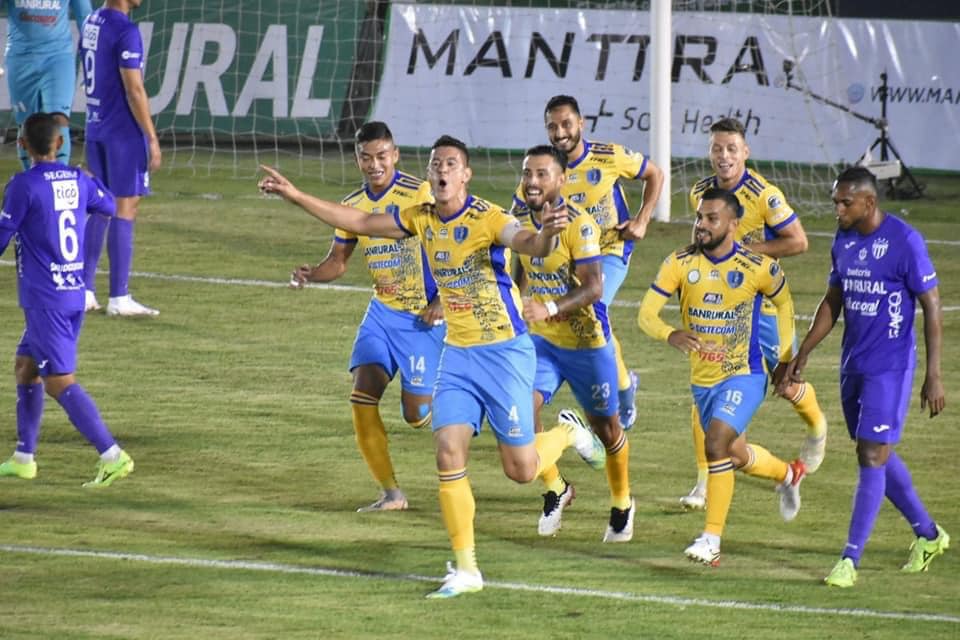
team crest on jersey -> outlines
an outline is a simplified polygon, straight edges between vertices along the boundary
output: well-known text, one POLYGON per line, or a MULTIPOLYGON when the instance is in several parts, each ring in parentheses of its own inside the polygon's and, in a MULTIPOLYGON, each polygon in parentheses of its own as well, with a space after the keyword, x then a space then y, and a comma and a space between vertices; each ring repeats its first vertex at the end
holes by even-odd
POLYGON ((591 237, 595 234, 592 226, 587 224, 580 227, 580 234, 581 238, 586 239, 591 237))
POLYGON ((690 284, 696 284, 700 279, 700 273, 698 269, 694 269, 688 272, 687 279, 690 284))
POLYGON ((768 207, 773 210, 779 208, 783 203, 781 199, 778 196, 774 195, 768 198, 767 203, 768 207))
POLYGON ((858 254, 858 260, 861 262, 865 261, 867 256, 867 251, 866 247, 862 247, 864 248, 861 248, 858 254))
POLYGON ((716 292, 708 292, 704 294, 703 301, 706 304, 713 304, 717 305, 722 304, 723 297, 722 293, 716 292))
POLYGON ((459 244, 464 242, 467 238, 469 234, 468 226, 460 225, 455 227, 453 231, 453 237, 455 242, 459 244))
POLYGON ((734 270, 727 273, 727 284, 732 288, 737 288, 742 284, 744 280, 744 276, 743 272, 738 271, 734 270))
POLYGON ((450 258, 450 251, 436 251, 435 254, 435 261, 439 263, 445 263, 449 262, 450 258))
POLYGON ((602 173, 600 169, 594 168, 587 171, 586 176, 587 181, 592 185, 596 185, 600 183, 602 177, 602 173))
POLYGON ((774 262, 772 262, 769 271, 771 276, 776 276, 780 271, 780 267, 778 263, 774 262))
POLYGON ((874 241, 872 245, 872 253, 873 257, 877 260, 881 259, 886 253, 889 247, 889 243, 887 239, 882 237, 874 241))
POLYGON ((399 214, 400 209, 398 205, 394 204, 388 204, 385 211, 387 215, 393 216, 399 214))

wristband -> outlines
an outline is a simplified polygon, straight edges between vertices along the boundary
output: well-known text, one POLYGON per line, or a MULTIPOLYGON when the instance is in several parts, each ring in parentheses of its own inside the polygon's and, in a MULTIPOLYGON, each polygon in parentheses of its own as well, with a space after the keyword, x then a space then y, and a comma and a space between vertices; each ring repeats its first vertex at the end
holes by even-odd
POLYGON ((543 303, 546 309, 549 317, 552 317, 557 315, 559 311, 556 302, 552 300, 550 300, 543 303))

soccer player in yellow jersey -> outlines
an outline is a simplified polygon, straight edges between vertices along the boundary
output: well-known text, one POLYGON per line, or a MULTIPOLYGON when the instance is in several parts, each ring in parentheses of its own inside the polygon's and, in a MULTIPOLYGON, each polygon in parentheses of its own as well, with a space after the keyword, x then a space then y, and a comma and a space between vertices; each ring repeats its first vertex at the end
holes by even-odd
MULTIPOLYGON (((642 153, 632 151, 618 144, 589 141, 583 137, 583 121, 576 98, 566 95, 556 95, 547 102, 544 114, 546 130, 550 143, 565 155, 567 160, 567 178, 561 193, 568 202, 583 209, 594 217, 602 231, 601 244, 603 281, 602 303, 609 307, 626 277, 634 241, 643 239, 663 184, 663 172, 642 153), (622 184, 623 179, 641 179, 644 183, 643 204, 632 219, 622 184)), ((610 336, 615 348, 618 373, 619 416, 624 429, 630 429, 636 421, 636 395, 638 380, 635 373, 627 369, 617 337, 610 336)), ((518 187, 516 202, 523 202, 523 195, 518 187)))
POLYGON ((794 333, 793 306, 786 280, 778 262, 767 256, 753 252, 735 241, 736 228, 743 211, 736 197, 725 189, 711 188, 702 194, 697 213, 695 244, 668 255, 641 304, 638 323, 644 332, 690 355, 691 388, 700 423, 704 426, 709 475, 707 480, 706 523, 704 531, 684 552, 690 559, 713 566, 719 565, 720 541, 733 495, 735 469, 777 482, 781 514, 786 522, 795 518, 800 506, 799 485, 806 471, 800 459, 788 464, 760 446, 747 443, 745 431, 765 395, 767 378, 764 372, 757 318, 763 295, 775 305, 778 328, 783 341, 778 360, 782 372, 791 358, 794 333), (675 329, 664 322, 659 315, 667 300, 679 292, 683 329, 675 329))
MULTIPOLYGON (((703 193, 709 188, 722 188, 737 196, 744 210, 735 234, 735 239, 755 252, 778 259, 803 253, 807 250, 808 242, 802 223, 779 189, 755 171, 745 168, 750 151, 746 143, 744 126, 737 119, 724 118, 711 125, 709 156, 715 174, 696 182, 690 193, 691 209, 696 210, 703 193)), ((807 382, 791 385, 780 395, 790 401, 806 425, 807 432, 799 456, 805 463, 808 473, 815 473, 824 459, 827 428, 826 418, 818 403, 814 387, 807 382)), ((704 509, 707 477, 707 463, 704 453, 703 430, 696 420, 696 412, 692 410, 692 431, 698 470, 697 485, 679 501, 686 509, 704 509)), ((760 324, 760 345, 769 373, 776 367, 781 344, 773 304, 765 303, 761 309, 760 324)))
POLYGON ((262 192, 278 194, 324 222, 361 235, 396 238, 419 236, 438 287, 448 329, 433 395, 433 429, 436 448, 441 513, 456 559, 441 587, 427 597, 448 598, 481 590, 484 583, 474 554, 474 497, 465 471, 470 445, 485 416, 497 439, 504 474, 518 482, 530 482, 557 461, 564 450, 571 445, 594 468, 604 467, 606 453, 601 442, 578 420, 561 420, 559 427, 544 433, 534 434, 532 395, 537 356, 523 320, 519 290, 507 271, 508 250, 543 257, 551 251, 569 220, 564 206, 546 208, 539 231, 526 230, 502 208, 469 194, 468 185, 472 174, 466 145, 452 136, 441 136, 433 145, 427 172, 435 202, 408 207, 388 216, 375 216, 303 193, 274 169, 261 167, 267 175, 258 182, 262 192))
MULTIPOLYGON (((543 405, 549 402, 563 382, 567 382, 606 449, 607 457, 606 467, 612 502, 610 519, 603 542, 628 542, 633 536, 634 505, 629 488, 629 444, 618 419, 617 372, 606 307, 601 300, 602 280, 599 227, 591 215, 564 201, 560 194, 565 178, 566 157, 550 144, 528 149, 523 162, 522 185, 525 200, 523 205, 515 204, 512 211, 526 228, 535 231, 541 227, 544 208, 551 204, 566 205, 571 221, 560 235, 557 247, 546 257, 519 256, 518 280, 525 294, 523 316, 528 323, 537 354, 534 402, 537 431, 541 431, 540 414, 543 405)), ((566 482, 555 465, 540 475, 546 487, 543 511, 538 524, 539 535, 554 536, 560 528, 563 509, 574 499, 574 486, 566 482)))
MULTIPOLYGON (((389 452, 387 435, 378 405, 389 382, 399 371, 401 375, 401 402, 404 419, 412 428, 421 428, 431 421, 430 400, 445 331, 435 282, 423 259, 423 248, 415 237, 404 240, 364 236, 337 230, 327 256, 318 265, 303 264, 293 272, 291 282, 297 289, 307 282, 330 282, 342 276, 355 249, 359 247, 374 283, 374 293, 357 332, 349 367, 355 381, 350 399, 356 442, 371 474, 382 490, 380 498, 358 511, 406 510, 408 502, 397 481, 389 452)), ((372 121, 360 127, 355 135, 357 164, 364 177, 364 185, 340 201, 374 215, 392 215, 396 210, 432 201, 428 183, 396 169, 399 153, 390 130, 384 122, 372 121)))

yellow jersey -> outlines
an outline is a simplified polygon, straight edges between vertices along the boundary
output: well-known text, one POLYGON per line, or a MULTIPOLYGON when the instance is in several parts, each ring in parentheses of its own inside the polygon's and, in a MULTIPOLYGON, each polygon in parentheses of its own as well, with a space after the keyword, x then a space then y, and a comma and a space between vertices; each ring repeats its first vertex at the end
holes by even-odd
MULTIPOLYGON (((591 215, 568 204, 569 224, 558 236, 558 243, 548 256, 542 258, 523 255, 518 257, 526 275, 527 283, 526 293, 539 302, 558 299, 580 284, 575 273, 577 265, 601 260, 599 242, 601 230, 591 215)), ((606 306, 599 300, 592 305, 567 313, 561 313, 546 320, 529 324, 530 333, 541 336, 555 346, 568 349, 586 349, 602 347, 608 343, 610 330, 606 306)), ((526 229, 537 232, 541 229, 528 206, 515 204, 512 212, 526 229)))
MULTIPOLYGON (((600 246, 602 255, 614 255, 622 258, 625 264, 633 251, 633 241, 624 241, 620 237, 617 225, 628 220, 631 214, 620 178, 636 179, 643 175, 649 159, 641 153, 632 151, 619 144, 584 141, 584 152, 580 157, 568 164, 566 174, 567 178, 562 190, 562 196, 569 202, 592 215, 602 231, 600 246)), ((515 191, 514 203, 523 203, 522 184, 515 191)))
MULTIPOLYGON (((368 270, 373 280, 374 296, 378 301, 395 310, 418 314, 436 296, 437 287, 424 259, 423 249, 417 237, 398 240, 358 235, 338 229, 334 233, 335 242, 356 244, 364 258, 368 270)), ((402 209, 433 201, 429 183, 406 173, 397 171, 389 187, 380 194, 373 194, 366 185, 343 198, 341 203, 364 211, 372 215, 390 215, 402 209)))
POLYGON ((642 301, 638 321, 641 329, 652 337, 665 341, 674 329, 660 319, 659 314, 668 299, 678 292, 684 329, 697 335, 702 346, 700 351, 690 353, 691 383, 700 386, 712 386, 732 376, 765 372, 759 338, 759 313, 762 296, 769 298, 776 307, 781 349, 780 362, 787 362, 791 358, 794 335, 793 305, 786 280, 779 263, 767 256, 753 252, 735 242, 731 253, 716 260, 693 247, 679 250, 667 257, 642 301))
POLYGON ((508 273, 510 258, 509 248, 498 243, 500 234, 509 224, 518 225, 517 219, 500 207, 470 194, 462 209, 446 218, 441 217, 433 204, 423 204, 403 209, 394 214, 395 221, 407 234, 419 237, 424 248, 429 266, 437 285, 447 324, 446 342, 455 346, 467 347, 504 341, 525 333, 526 327, 521 314, 522 306, 518 288, 508 273))

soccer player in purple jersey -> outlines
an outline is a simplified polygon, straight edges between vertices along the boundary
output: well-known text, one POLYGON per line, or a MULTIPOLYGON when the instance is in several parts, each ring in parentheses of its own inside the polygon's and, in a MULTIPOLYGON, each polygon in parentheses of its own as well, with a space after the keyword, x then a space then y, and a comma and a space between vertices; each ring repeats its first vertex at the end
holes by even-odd
POLYGON ((852 587, 856 581, 859 562, 885 496, 902 513, 917 537, 902 571, 910 573, 926 571, 931 561, 949 547, 949 534, 933 520, 918 497, 908 469, 895 450, 905 424, 916 361, 914 322, 916 302, 923 308, 926 349, 926 372, 921 391, 921 409, 929 408, 931 419, 945 408, 945 395, 941 374, 942 313, 937 276, 921 234, 904 221, 879 209, 876 180, 866 168, 854 167, 842 172, 833 186, 833 198, 839 227, 832 248, 829 284, 805 339, 777 385, 782 388, 792 382, 802 382, 801 374, 813 349, 829 334, 842 309, 845 323, 841 357, 841 402, 850 437, 856 441, 859 475, 846 545, 840 559, 824 581, 829 586, 852 587))
POLYGON ((100 308, 95 295, 95 274, 108 226, 107 240, 110 265, 110 295, 106 312, 112 316, 156 316, 160 312, 135 301, 130 295, 128 286, 133 254, 134 225, 140 198, 149 194, 149 172, 157 170, 161 164, 161 151, 149 109, 149 101, 143 84, 144 50, 139 30, 129 17, 130 10, 140 7, 142 0, 106 0, 103 7, 93 12, 84 23, 80 43, 87 107, 86 136, 86 155, 88 166, 116 196, 117 216, 109 218, 93 216, 87 223, 84 276, 87 283, 86 308, 89 312, 100 308))
POLYGON ((53 114, 39 113, 27 118, 20 143, 27 149, 33 164, 31 169, 13 177, 6 187, 0 219, 0 254, 15 235, 19 300, 25 319, 25 330, 16 351, 15 374, 17 385, 17 423, 18 441, 13 457, 0 465, 0 476, 34 479, 38 472, 34 458, 43 410, 43 389, 60 404, 75 427, 100 453, 97 476, 84 487, 106 487, 134 470, 134 461, 117 444, 101 417, 95 403, 75 379, 78 339, 84 316, 83 241, 87 213, 111 216, 116 212, 114 198, 98 178, 90 177, 78 169, 55 161, 64 140, 58 122, 53 114))

